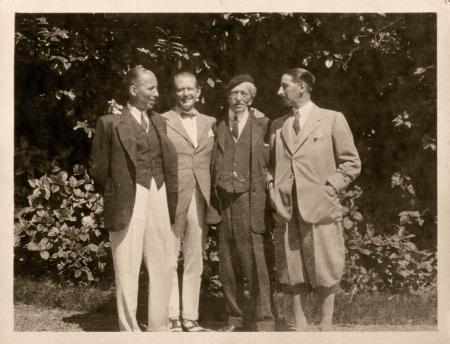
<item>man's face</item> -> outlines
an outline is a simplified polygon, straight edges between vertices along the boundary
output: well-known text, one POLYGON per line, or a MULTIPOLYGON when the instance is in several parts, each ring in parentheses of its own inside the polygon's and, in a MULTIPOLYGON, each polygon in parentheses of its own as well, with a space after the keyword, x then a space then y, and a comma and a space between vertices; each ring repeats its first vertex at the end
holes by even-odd
POLYGON ((140 73, 137 79, 135 85, 130 86, 130 96, 133 100, 134 105, 139 109, 143 111, 153 109, 159 96, 157 79, 153 73, 149 71, 145 71, 140 73))
POLYGON ((201 92, 197 85, 196 79, 192 76, 188 75, 180 75, 175 77, 174 84, 174 88, 176 105, 181 109, 188 112, 188 111, 192 110, 201 92))
POLYGON ((250 93, 247 83, 241 83, 229 91, 227 101, 228 99, 228 104, 231 110, 235 113, 241 113, 245 111, 252 103, 253 99, 250 93))
POLYGON ((284 104, 288 106, 292 106, 296 104, 298 100, 302 98, 304 91, 304 85, 300 85, 296 83, 291 75, 284 74, 281 79, 280 83, 280 87, 277 94, 282 100, 284 104))

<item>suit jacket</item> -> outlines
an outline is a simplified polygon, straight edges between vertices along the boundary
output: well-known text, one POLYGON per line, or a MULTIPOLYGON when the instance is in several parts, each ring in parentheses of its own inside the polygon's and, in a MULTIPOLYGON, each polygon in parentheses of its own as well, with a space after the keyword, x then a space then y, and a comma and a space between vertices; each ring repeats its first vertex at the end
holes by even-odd
MULTIPOLYGON (((96 129, 92 145, 90 159, 90 168, 97 190, 103 194, 105 227, 110 231, 118 231, 126 228, 131 218, 135 200, 136 185, 135 176, 136 153, 135 128, 135 120, 130 113, 127 107, 124 107, 121 115, 104 115, 97 120, 96 129)), ((158 113, 148 112, 149 118, 155 126, 161 146, 162 157, 169 214, 172 222, 174 222, 178 195, 177 184, 177 157, 175 149, 166 134, 166 122, 158 113)))
POLYGON ((177 215, 187 211, 193 194, 196 182, 198 183, 201 192, 208 207, 210 203, 210 196, 211 186, 210 169, 211 157, 214 144, 214 136, 212 128, 216 121, 215 118, 198 113, 195 118, 197 123, 197 147, 195 147, 184 127, 178 115, 173 109, 161 115, 167 120, 167 135, 173 144, 178 154, 178 203, 176 213, 177 215))
POLYGON ((331 222, 342 216, 341 208, 337 195, 327 192, 326 183, 330 183, 337 192, 343 191, 359 174, 361 169, 361 164, 350 129, 342 113, 320 108, 313 104, 310 114, 299 134, 299 138, 296 145, 292 135, 295 135, 286 121, 289 116, 289 113, 273 121, 270 131, 271 155, 271 173, 274 178, 274 191, 272 200, 275 204, 278 215, 287 222, 292 217, 292 187, 295 180, 298 209, 305 222, 314 224, 331 222))
MULTIPOLYGON (((255 115, 254 109, 250 108, 248 119, 251 125, 251 149, 250 176, 250 201, 251 217, 250 222, 252 230, 257 233, 263 233, 266 231, 265 218, 266 194, 266 181, 269 165, 269 159, 270 147, 266 142, 269 119, 259 115, 255 115)), ((217 178, 223 167, 223 155, 225 148, 225 135, 227 131, 230 131, 228 113, 218 121, 216 129, 216 140, 212 162, 212 175, 213 193, 216 198, 216 203, 212 199, 212 204, 220 214, 220 200, 217 196, 217 178)))

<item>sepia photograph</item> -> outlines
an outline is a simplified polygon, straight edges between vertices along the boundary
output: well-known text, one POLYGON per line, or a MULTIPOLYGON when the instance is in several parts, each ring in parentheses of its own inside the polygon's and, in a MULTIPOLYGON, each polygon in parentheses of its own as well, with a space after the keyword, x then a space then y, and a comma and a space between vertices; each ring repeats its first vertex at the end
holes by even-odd
POLYGON ((449 241, 438 208, 443 205, 438 177, 448 176, 448 165, 438 169, 438 148, 448 152, 447 134, 438 146, 438 138, 446 129, 439 120, 438 79, 448 74, 439 61, 440 41, 449 34, 438 29, 445 17, 436 10, 365 10, 356 6, 351 10, 304 10, 294 5, 291 10, 229 10, 218 5, 217 9, 175 8, 165 11, 137 8, 113 10, 63 10, 37 9, 9 11, 13 33, 9 40, 12 112, 5 113, 11 123, 9 149, 2 149, 11 161, 10 194, 5 222, 11 241, 4 245, 9 262, 1 265, 10 277, 11 327, 8 332, 18 336, 25 333, 150 332, 167 340, 238 338, 265 332, 266 340, 300 341, 313 335, 316 341, 363 333, 362 342, 372 343, 367 335, 400 335, 448 338, 448 301, 448 270, 448 261, 440 255, 449 241), (183 332, 208 333, 194 337, 183 332))

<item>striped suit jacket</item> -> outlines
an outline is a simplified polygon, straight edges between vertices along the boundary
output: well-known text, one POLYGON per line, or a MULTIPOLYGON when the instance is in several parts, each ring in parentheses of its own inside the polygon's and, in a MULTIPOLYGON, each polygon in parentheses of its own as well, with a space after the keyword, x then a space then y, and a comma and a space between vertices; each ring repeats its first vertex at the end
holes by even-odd
MULTIPOLYGON (((96 129, 92 145, 90 159, 90 172, 94 179, 96 190, 103 194, 105 226, 108 231, 118 231, 126 228, 131 218, 135 200, 135 159, 136 144, 134 137, 135 133, 133 123, 134 119, 125 106, 121 115, 104 115, 97 120, 96 129)), ((166 132, 166 121, 158 114, 154 112, 148 112, 149 117, 156 129, 161 147, 167 197, 170 219, 174 223, 178 197, 177 154, 174 147, 168 138, 166 132)))

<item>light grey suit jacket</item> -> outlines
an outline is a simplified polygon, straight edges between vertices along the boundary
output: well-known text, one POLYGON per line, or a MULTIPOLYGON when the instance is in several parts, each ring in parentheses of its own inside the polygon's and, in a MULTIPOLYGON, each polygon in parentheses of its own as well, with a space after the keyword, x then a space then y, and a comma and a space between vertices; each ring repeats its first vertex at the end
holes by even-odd
POLYGON ((210 167, 211 156, 214 144, 214 134, 212 128, 216 121, 215 118, 199 113, 196 115, 197 127, 197 138, 198 144, 196 148, 184 127, 178 115, 173 109, 161 115, 167 120, 167 135, 177 151, 178 159, 178 204, 176 214, 178 215, 186 212, 189 206, 196 183, 197 182, 208 207, 210 203, 210 192, 211 188, 210 167))
POLYGON ((337 197, 327 192, 326 186, 327 182, 338 192, 342 191, 359 175, 361 168, 361 162, 353 140, 352 133, 342 113, 320 108, 314 104, 306 122, 300 132, 298 139, 294 140, 292 128, 286 123, 289 113, 273 121, 270 132, 271 155, 271 173, 274 178, 274 192, 272 196, 272 201, 276 206, 277 213, 284 221, 288 222, 292 215, 292 187, 295 180, 298 210, 305 222, 315 224, 332 222, 342 216, 341 206, 337 197))

